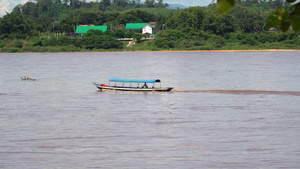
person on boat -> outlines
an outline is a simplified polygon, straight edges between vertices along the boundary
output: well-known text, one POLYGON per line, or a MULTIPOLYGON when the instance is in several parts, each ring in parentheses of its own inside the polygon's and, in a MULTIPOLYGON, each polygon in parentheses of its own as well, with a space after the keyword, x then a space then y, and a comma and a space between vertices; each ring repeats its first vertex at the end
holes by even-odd
POLYGON ((147 84, 145 82, 144 85, 143 84, 142 88, 148 88, 147 84))

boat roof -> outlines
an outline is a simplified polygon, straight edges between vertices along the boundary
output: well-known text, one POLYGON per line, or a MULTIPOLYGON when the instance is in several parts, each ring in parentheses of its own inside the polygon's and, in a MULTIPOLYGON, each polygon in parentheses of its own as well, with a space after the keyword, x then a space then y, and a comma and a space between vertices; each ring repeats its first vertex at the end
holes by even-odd
POLYGON ((112 82, 116 82, 131 83, 157 83, 155 82, 159 83, 162 82, 158 79, 150 79, 146 80, 136 79, 122 79, 112 78, 108 80, 112 82))

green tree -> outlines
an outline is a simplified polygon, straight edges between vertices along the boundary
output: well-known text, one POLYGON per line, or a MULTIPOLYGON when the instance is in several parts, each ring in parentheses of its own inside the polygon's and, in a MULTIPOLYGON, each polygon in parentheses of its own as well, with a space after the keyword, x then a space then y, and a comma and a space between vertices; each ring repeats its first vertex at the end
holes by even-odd
POLYGON ((119 15, 116 20, 121 24, 125 25, 127 23, 138 23, 142 22, 142 19, 138 18, 138 17, 131 14, 121 14, 123 15, 119 15))
POLYGON ((147 7, 151 8, 154 7, 155 1, 153 0, 145 0, 145 2, 144 2, 146 6, 147 7))
POLYGON ((14 8, 12 11, 13 12, 20 15, 22 12, 21 11, 22 5, 20 4, 15 7, 14 8))
POLYGON ((48 17, 49 18, 53 16, 54 16, 54 5, 52 0, 37 0, 37 10, 38 14, 44 17, 48 17))
POLYGON ((102 0, 103 4, 104 2, 105 7, 111 6, 109 5, 111 4, 110 0, 102 0))
POLYGON ((21 40, 16 40, 12 41, 13 46, 18 48, 22 48, 23 46, 23 41, 21 40))
POLYGON ((123 30, 116 30, 114 33, 114 37, 121 38, 125 38, 125 31, 123 30))
POLYGON ((118 6, 125 8, 126 8, 126 7, 128 4, 127 0, 115 0, 115 2, 117 5, 118 6))
MULTIPOLYGON (((275 0, 275 5, 278 6, 276 11, 271 15, 268 17, 268 21, 266 25, 267 28, 279 26, 282 31, 287 31, 291 25, 294 31, 300 31, 300 19, 299 21, 300 14, 300 3, 296 0, 286 0, 286 2, 291 4, 291 7, 288 9, 281 7, 282 4, 280 0, 275 0)), ((234 6, 235 4, 235 0, 217 0, 217 8, 220 13, 225 14, 229 12, 234 6)))
POLYGON ((51 19, 38 17, 39 18, 34 18, 34 20, 37 31, 42 32, 50 31, 49 30, 49 25, 50 25, 52 21, 51 19))
POLYGON ((175 48, 177 42, 183 37, 183 33, 179 31, 175 30, 173 30, 169 29, 165 31, 161 31, 157 33, 157 37, 155 38, 154 43, 157 47, 161 48, 165 48, 167 49, 171 48, 175 48))
POLYGON ((253 46, 256 45, 257 45, 257 40, 256 42, 255 35, 253 34, 245 34, 245 37, 241 40, 240 44, 253 46))
POLYGON ((153 21, 153 20, 155 17, 155 15, 150 13, 139 10, 131 10, 131 11, 126 13, 126 14, 130 14, 137 18, 140 18, 138 19, 142 21, 140 22, 148 22, 153 21))
MULTIPOLYGON (((251 33, 261 31, 265 23, 265 19, 260 11, 240 6, 241 5, 236 5, 235 8, 230 11, 227 15, 229 14, 233 15, 236 20, 236 23, 238 27, 243 30, 247 33, 251 33)), ((225 14, 224 16, 226 16, 225 14)))
POLYGON ((185 33, 186 34, 190 34, 190 32, 199 32, 203 30, 207 32, 208 32, 219 35, 223 35, 229 32, 233 32, 237 30, 238 28, 236 18, 232 15, 231 14, 223 15, 219 14, 214 8, 194 7, 190 8, 188 8, 183 10, 177 14, 169 18, 166 22, 168 29, 174 29, 179 30, 185 33))
POLYGON ((203 30, 217 35, 222 35, 222 36, 229 32, 233 32, 237 30, 239 28, 235 27, 235 20, 234 16, 230 15, 221 15, 219 14, 215 15, 209 14, 203 21, 203 30))
POLYGON ((85 32, 84 37, 89 37, 100 36, 104 34, 103 32, 99 30, 94 30, 93 29, 89 30, 86 34, 85 32))
MULTIPOLYGON (((68 26, 71 21, 72 25, 86 24, 103 25, 101 24, 105 23, 105 16, 104 12, 99 11, 95 11, 92 9, 77 9, 72 11, 67 15, 66 19, 62 20, 62 22, 68 22, 66 23, 68 26)), ((64 25, 64 24, 65 23, 61 24, 64 25)))
POLYGON ((166 23, 168 26, 168 28, 181 30, 182 29, 189 27, 192 29, 190 30, 199 30, 203 29, 203 21, 206 15, 207 15, 206 10, 206 8, 202 7, 193 7, 182 10, 180 13, 179 13, 170 17, 166 22, 166 23))
POLYGON ((263 31, 259 32, 256 36, 258 38, 256 38, 258 42, 263 43, 269 42, 270 43, 277 41, 277 40, 276 36, 274 32, 263 31))
POLYGON ((25 39, 28 36, 32 36, 34 35, 35 25, 32 19, 29 18, 19 14, 12 12, 11 14, 7 13, 0 22, 0 33, 2 37, 11 38, 25 39))
POLYGON ((32 2, 29 2, 25 3, 23 6, 22 4, 21 11, 22 9, 22 14, 33 17, 37 17, 38 16, 37 9, 37 5, 34 3, 32 2))
POLYGON ((69 0, 63 0, 63 2, 66 6, 69 2, 69 0))
POLYGON ((64 32, 70 33, 75 32, 75 28, 78 22, 76 19, 65 18, 67 19, 63 19, 60 23, 60 25, 63 33, 64 32))
MULTIPOLYGON (((83 37, 81 41, 81 42, 86 49, 95 49, 93 48, 100 49, 106 49, 115 48, 117 49, 122 48, 122 43, 111 36, 103 33, 102 31, 98 30, 89 30, 83 37)), ((74 46, 78 46, 78 44, 74 44, 74 46)))

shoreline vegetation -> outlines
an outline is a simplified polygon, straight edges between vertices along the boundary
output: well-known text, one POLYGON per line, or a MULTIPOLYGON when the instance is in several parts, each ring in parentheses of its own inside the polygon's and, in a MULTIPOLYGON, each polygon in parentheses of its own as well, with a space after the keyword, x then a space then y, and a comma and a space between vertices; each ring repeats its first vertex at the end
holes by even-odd
MULTIPOLYGON (((295 43, 288 43, 288 40, 282 42, 264 43, 258 43, 254 45, 244 44, 237 42, 230 42, 226 40, 220 45, 216 44, 214 39, 203 40, 201 44, 197 44, 197 41, 191 40, 182 39, 178 39, 178 41, 172 41, 177 46, 165 48, 163 47, 158 47, 155 45, 160 38, 158 37, 154 39, 149 40, 145 40, 135 41, 136 42, 134 46, 128 47, 126 46, 132 41, 120 41, 113 38, 110 38, 104 35, 100 36, 93 34, 89 37, 75 38, 69 38, 63 37, 59 38, 53 37, 49 39, 48 38, 42 39, 38 38, 32 41, 20 40, 13 40, 5 42, 6 46, 0 47, 0 53, 51 53, 74 52, 244 52, 261 51, 259 52, 268 51, 300 51, 300 45, 297 44, 300 43, 300 37, 292 41, 295 43), (103 48, 98 48, 97 46, 105 47, 103 48)), ((165 42, 170 44, 170 41, 165 42)))
MULTIPOLYGON (((30 53, 111 53, 124 53, 128 52, 128 53, 132 52, 139 53, 145 52, 143 53, 150 52, 167 52, 165 53, 171 52, 169 53, 176 52, 187 52, 185 53, 192 52, 199 52, 197 53, 206 52, 210 52, 214 53, 221 52, 300 52, 300 50, 294 49, 270 49, 248 50, 225 50, 219 49, 221 50, 165 50, 151 51, 147 50, 135 51, 126 51, 128 50, 120 51, 115 50, 115 51, 110 50, 104 51, 82 51, 64 52, 19 52, 19 54, 25 53, 23 54, 30 53)), ((12 54, 14 53, 8 52, 2 52, 2 54, 12 54)))
MULTIPOLYGON (((32 40, 6 40, 2 41, 2 47, 0 47, 0 53, 47 53, 70 52, 157 52, 174 52, 178 51, 183 52, 240 52, 263 51, 300 51, 300 34, 292 32, 280 33, 273 33, 273 36, 286 36, 285 40, 278 42, 279 41, 271 42, 259 41, 260 39, 255 39, 255 44, 244 44, 240 42, 243 41, 248 42, 252 40, 242 38, 239 40, 226 39, 221 37, 211 37, 207 39, 200 39, 202 40, 179 38, 175 40, 167 38, 162 38, 161 34, 166 34, 170 37, 169 33, 174 31, 167 30, 159 32, 157 37, 155 39, 145 40, 134 40, 135 44, 130 47, 126 46, 133 41, 120 41, 115 37, 109 36, 104 33, 95 31, 90 31, 82 37, 71 38, 65 37, 36 38, 32 40), (162 46, 160 47, 156 44, 165 45, 169 45, 166 47, 162 46)), ((261 38, 261 36, 253 34, 251 35, 256 37, 261 38)))
POLYGON ((130 52, 145 51, 154 52, 158 51, 211 52, 242 51, 261 51, 272 50, 281 51, 300 50, 300 32, 289 30, 283 32, 277 27, 270 29, 265 24, 269 21, 268 16, 275 11, 277 6, 283 5, 284 9, 290 8, 290 3, 283 3, 279 0, 254 2, 249 0, 238 2, 231 11, 224 15, 220 14, 217 10, 216 4, 211 4, 206 7, 191 7, 183 9, 167 9, 168 5, 163 3, 163 1, 144 1, 148 3, 141 4, 123 0, 115 1, 104 0, 88 3, 82 0, 70 1, 71 0, 58 1, 40 0, 35 3, 30 1, 24 4, 17 5, 12 12, 5 15, 0 20, 0 53, 44 53, 67 52, 130 52), (126 23, 150 23, 154 24, 152 39, 148 39, 149 34, 142 34, 140 29, 132 30, 126 30, 126 23), (75 33, 76 27, 80 25, 107 25, 107 30, 103 32, 99 30, 90 29, 86 33, 82 34, 75 33), (132 41, 120 41, 125 38, 135 39, 132 41))

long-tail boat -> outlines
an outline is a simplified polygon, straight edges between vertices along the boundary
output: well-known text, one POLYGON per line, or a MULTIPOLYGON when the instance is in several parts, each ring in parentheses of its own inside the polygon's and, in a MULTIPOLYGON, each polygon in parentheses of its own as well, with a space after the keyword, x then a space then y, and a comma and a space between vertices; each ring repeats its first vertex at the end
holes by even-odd
POLYGON ((161 83, 160 79, 141 80, 139 79, 123 79, 111 78, 110 80, 109 78, 109 83, 107 85, 105 84, 92 83, 99 89, 102 90, 111 90, 130 91, 170 91, 174 88, 172 87, 161 87, 161 83))

